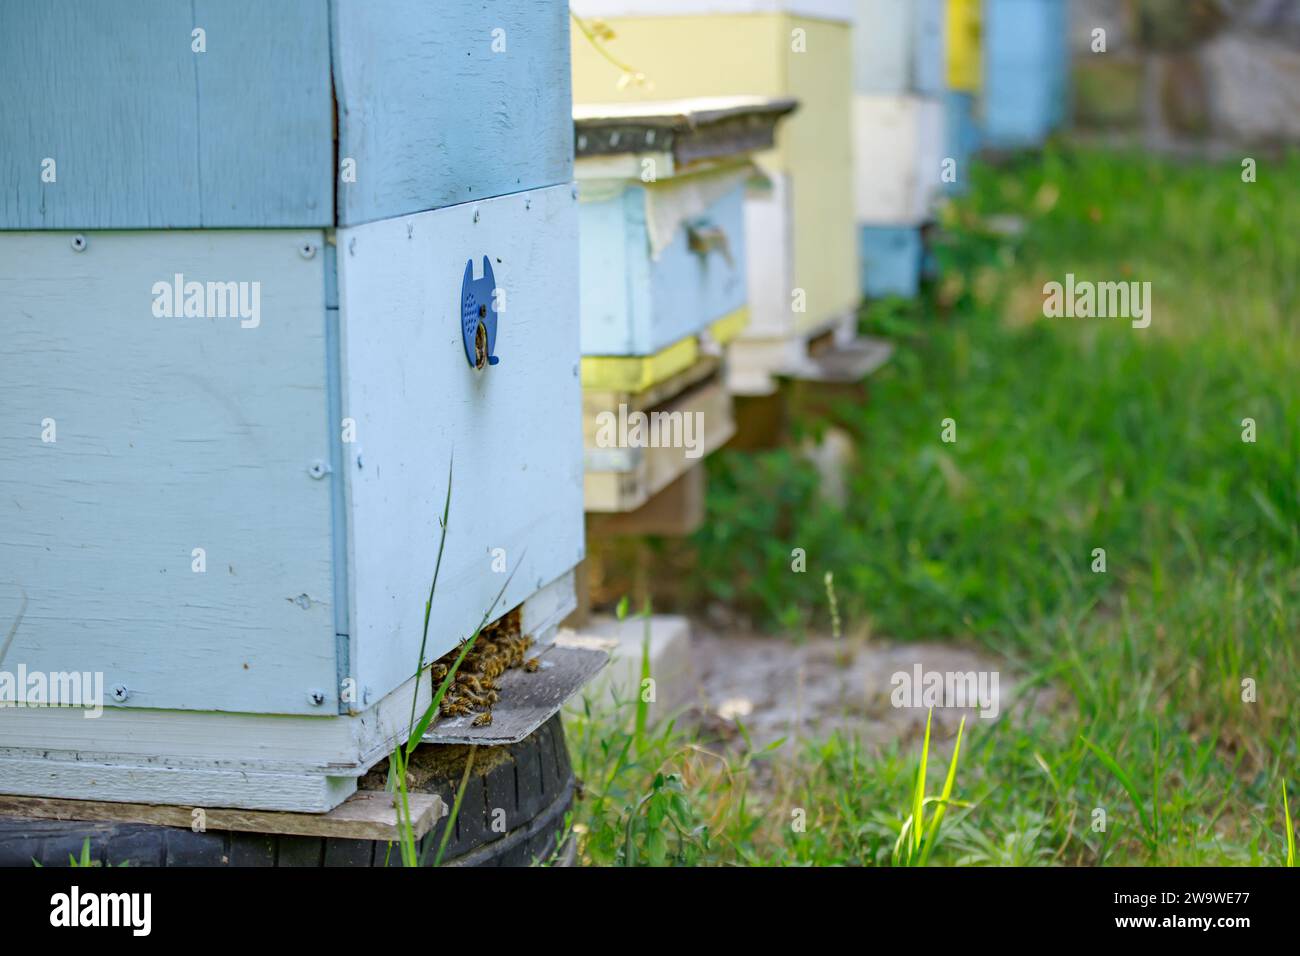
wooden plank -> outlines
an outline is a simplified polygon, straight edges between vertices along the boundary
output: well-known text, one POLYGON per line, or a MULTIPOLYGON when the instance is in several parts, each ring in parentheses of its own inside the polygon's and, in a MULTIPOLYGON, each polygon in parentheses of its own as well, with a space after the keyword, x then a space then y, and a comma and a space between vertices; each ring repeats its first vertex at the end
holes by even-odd
POLYGON ((531 734, 558 712, 564 703, 608 663, 610 654, 603 650, 562 646, 554 644, 539 656, 539 667, 534 673, 519 669, 509 670, 497 680, 501 700, 492 708, 492 722, 485 726, 473 726, 474 716, 437 719, 423 737, 424 743, 457 744, 473 744, 496 746, 518 743, 531 734))
POLYGON ((824 19, 848 24, 855 20, 854 0, 580 0, 574 4, 575 12, 588 17, 634 17, 692 15, 723 15, 791 13, 812 18, 824 19))
POLYGON ((621 404, 625 404, 632 410, 644 410, 660 404, 698 384, 714 376, 722 364, 716 356, 702 355, 687 369, 642 391, 632 392, 583 389, 584 434, 590 439, 594 434, 593 417, 603 410, 615 409, 621 404))
POLYGON ((574 567, 583 554, 579 369, 577 343, 576 198, 564 185, 338 230, 344 414, 356 421, 356 442, 345 447, 351 580, 351 662, 357 686, 380 698, 409 677, 420 652, 425 604, 441 535, 439 525, 452 466, 451 510, 425 656, 433 661, 471 633, 513 573, 489 620, 495 619, 574 567), (483 256, 489 256, 502 303, 496 349, 501 364, 477 370, 467 362, 460 329, 461 288, 467 261, 480 276, 483 256))
MULTIPOLYGON (((624 512, 638 508, 695 464, 698 458, 687 458, 685 448, 670 446, 612 450, 636 453, 626 456, 631 467, 626 470, 587 470, 584 484, 584 501, 587 512, 624 512)), ((700 413, 704 434, 700 437, 699 458, 705 457, 727 442, 735 431, 730 394, 722 382, 714 381, 701 385, 653 410, 670 415, 679 414, 683 417, 700 413)))
MULTIPOLYGON (((202 824, 205 831, 230 831, 345 839, 395 841, 402 839, 404 831, 391 793, 359 791, 330 811, 316 814, 97 801, 5 796, 0 796, 0 816, 42 820, 135 823, 191 829, 196 821, 195 809, 202 809, 202 824)), ((446 812, 445 804, 437 794, 411 792, 408 796, 410 831, 416 839, 421 839, 446 812)))
POLYGON ((748 308, 741 308, 712 324, 705 335, 682 340, 659 353, 645 358, 592 356, 582 358, 584 419, 624 403, 634 410, 649 408, 711 376, 719 368, 720 359, 714 353, 743 333, 749 318, 748 308))
POLYGON ((325 226, 333 219, 333 174, 327 7, 316 0, 291 0, 269 5, 253 0, 198 0, 193 6, 162 0, 104 0, 91 5, 69 0, 10 0, 0 5, 0 62, 6 63, 0 97, 0 229, 67 229, 325 226), (192 52, 191 30, 206 29, 206 52, 192 52), (56 182, 42 180, 42 164, 46 157, 55 161, 56 182))
POLYGON ((682 536, 691 534, 703 524, 705 513, 705 499, 707 487, 707 470, 701 462, 693 466, 638 508, 631 511, 621 513, 588 515, 588 535, 602 537, 629 535, 682 536))
POLYGON ((101 673, 106 706, 319 715, 339 712, 333 613, 331 480, 326 471, 313 478, 313 463, 328 463, 338 426, 328 416, 323 255, 302 256, 302 246, 323 247, 319 230, 92 232, 84 251, 75 252, 67 233, 0 233, 0 330, 7 344, 0 355, 0 617, 12 622, 25 597, 26 609, 5 665, 31 671, 101 673), (186 283, 243 283, 248 317, 157 317, 154 303, 169 300, 178 273, 186 283), (109 696, 117 685, 128 691, 124 702, 109 696))
POLYGON ((339 224, 352 225, 571 181, 573 156, 567 5, 543 0, 524 0, 504 5, 476 0, 333 0, 335 86, 339 104, 339 156, 356 160, 356 183, 339 184, 339 224))
POLYGON ((92 762, 88 760, 0 755, 0 793, 115 802, 176 803, 192 806, 218 807, 222 806, 305 812, 326 812, 345 800, 356 788, 355 777, 284 773, 255 773, 232 769, 200 769, 147 764, 131 766, 92 762))
POLYGON ((670 151, 676 165, 732 157, 772 148, 775 144, 775 130, 778 120, 798 107, 795 100, 787 98, 733 96, 729 97, 703 97, 654 103, 635 103, 578 104, 574 108, 577 155, 580 159, 634 153, 650 149, 670 151))
MULTIPOLYGON (((202 216, 203 227, 331 225, 334 220, 334 105, 330 97, 329 10, 320 0, 291 0, 270 4, 256 0, 194 0, 194 24, 207 30, 208 50, 203 54, 192 54, 197 74, 202 216)), ((123 23, 133 23, 134 17, 126 15, 123 23)))
POLYGON ((688 336, 649 356, 603 356, 583 355, 581 362, 581 380, 584 389, 605 391, 640 392, 679 374, 696 363, 699 357, 698 339, 694 336, 688 336))

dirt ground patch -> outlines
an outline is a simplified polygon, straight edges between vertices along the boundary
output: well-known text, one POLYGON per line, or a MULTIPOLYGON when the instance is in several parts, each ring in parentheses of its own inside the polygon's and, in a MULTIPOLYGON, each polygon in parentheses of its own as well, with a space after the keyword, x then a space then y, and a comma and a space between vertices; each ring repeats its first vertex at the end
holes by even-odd
MULTIPOLYGON (((922 704, 924 685, 936 674, 948 679, 952 686, 979 687, 977 699, 995 706, 935 706, 933 733, 938 740, 954 735, 963 715, 971 722, 1002 719, 1019 696, 1019 682, 1002 660, 984 652, 941 642, 895 643, 817 638, 797 643, 769 636, 717 635, 697 624, 692 637, 692 656, 695 665, 696 703, 693 713, 702 725, 724 733, 739 720, 759 748, 783 737, 791 741, 825 739, 836 731, 855 736, 869 745, 918 739, 923 735, 928 708, 922 704), (906 706, 895 706, 894 698, 906 701, 906 706), (919 669, 921 686, 913 691, 919 669)), ((1042 704, 1040 692, 1014 704, 1015 708, 1042 704)))

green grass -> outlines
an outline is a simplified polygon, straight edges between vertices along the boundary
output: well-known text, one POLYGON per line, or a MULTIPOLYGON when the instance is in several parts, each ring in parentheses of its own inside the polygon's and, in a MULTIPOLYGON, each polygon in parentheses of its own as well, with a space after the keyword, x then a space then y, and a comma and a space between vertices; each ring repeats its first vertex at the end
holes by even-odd
MULTIPOLYGON (((862 315, 865 329, 894 338, 896 358, 873 378, 870 404, 850 411, 859 454, 842 511, 818 501, 815 471, 792 450, 714 456, 710 463, 709 518, 696 540, 695 597, 741 606, 773 632, 796 636, 832 628, 825 574, 830 572, 845 633, 975 641, 999 655, 1028 683, 1052 689, 1060 705, 967 730, 956 794, 931 864, 1284 864, 1288 856, 1289 806, 1276 797, 1300 778, 1296 736, 1300 717, 1300 196, 1300 157, 1261 166, 1258 183, 1242 184, 1237 164, 1193 165, 1099 152, 1050 152, 1000 169, 980 168, 972 195, 948 211, 938 249, 943 279, 917 302, 879 302, 862 315), (1081 279, 1151 281, 1154 307, 1152 327, 1139 331, 1121 319, 1044 319, 1041 287, 1071 272, 1081 279), (1021 217, 1025 231, 1013 239, 986 227, 994 214, 1021 217), (807 574, 790 571, 793 548, 807 551, 807 574), (957 442, 939 441, 944 418, 957 422, 957 442), (1241 441, 1245 417, 1256 421, 1257 442, 1241 441), (1097 548, 1105 549, 1106 573, 1091 570, 1097 548)), ((778 864, 891 863, 900 828, 915 811, 917 754, 834 739, 776 757, 709 753, 685 734, 664 732, 615 773, 601 741, 620 732, 594 720, 571 722, 578 765, 599 782, 599 798, 580 809, 588 860, 625 863, 605 846, 660 774, 680 778, 683 813, 707 829, 707 843, 688 862, 778 864)))

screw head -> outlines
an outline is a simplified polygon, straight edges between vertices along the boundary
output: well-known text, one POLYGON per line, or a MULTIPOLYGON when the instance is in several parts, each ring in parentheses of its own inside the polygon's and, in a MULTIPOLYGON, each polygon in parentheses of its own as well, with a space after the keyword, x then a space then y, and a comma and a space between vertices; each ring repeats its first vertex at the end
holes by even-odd
POLYGON ((309 474, 315 480, 323 479, 328 472, 328 468, 324 462, 320 460, 314 460, 309 468, 309 474))
POLYGON ((313 706, 322 706, 325 701, 325 694, 323 690, 314 687, 307 692, 307 698, 309 703, 313 706))
POLYGON ((71 247, 76 252, 82 252, 87 248, 88 242, 85 236, 81 234, 75 234, 71 241, 71 247))
POLYGON ((315 256, 317 249, 316 245, 311 242, 305 242, 299 246, 299 252, 303 259, 310 260, 315 256))
POLYGON ((121 683, 113 687, 111 692, 114 699, 119 702, 124 702, 129 698, 130 693, 127 687, 121 683))

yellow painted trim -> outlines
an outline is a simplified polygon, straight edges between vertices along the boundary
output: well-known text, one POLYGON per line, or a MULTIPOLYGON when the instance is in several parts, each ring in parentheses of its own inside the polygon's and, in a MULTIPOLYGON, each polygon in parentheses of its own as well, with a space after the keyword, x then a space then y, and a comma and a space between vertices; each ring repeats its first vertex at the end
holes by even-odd
POLYGON ((694 336, 690 336, 675 343, 650 356, 584 356, 581 360, 581 383, 583 388, 627 392, 641 391, 690 367, 699 357, 698 339, 694 336))
POLYGON ((980 7, 980 0, 947 0, 945 29, 948 85, 952 90, 974 93, 980 91, 982 66, 981 51, 981 37, 982 29, 980 7))
POLYGON ((711 338, 720 345, 725 345, 737 338, 749 323, 750 315, 748 306, 744 306, 713 322, 709 327, 709 333, 711 338))

